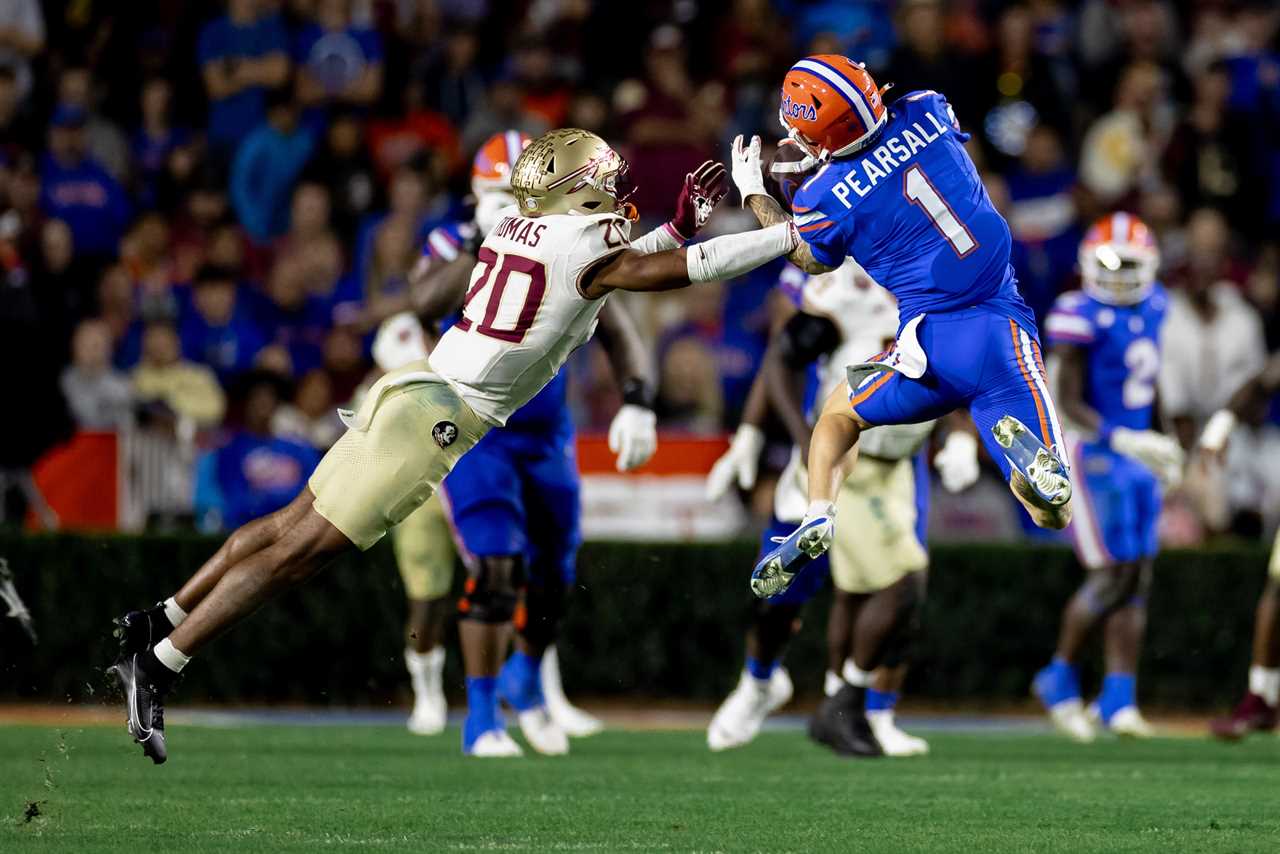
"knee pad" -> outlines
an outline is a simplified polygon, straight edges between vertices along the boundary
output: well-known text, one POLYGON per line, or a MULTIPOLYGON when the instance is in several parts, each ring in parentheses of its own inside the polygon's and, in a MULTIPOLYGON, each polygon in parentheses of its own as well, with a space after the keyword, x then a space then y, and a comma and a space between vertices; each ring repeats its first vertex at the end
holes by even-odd
POLYGON ((558 573, 550 573, 545 577, 529 581, 525 589, 524 612, 517 621, 516 628, 531 645, 537 648, 544 648, 555 642, 558 626, 565 612, 567 590, 563 580, 558 573))
POLYGON ((519 599, 520 588, 524 573, 523 558, 514 556, 481 557, 467 579, 463 595, 458 604, 459 618, 490 624, 500 624, 510 622, 515 618, 519 599))

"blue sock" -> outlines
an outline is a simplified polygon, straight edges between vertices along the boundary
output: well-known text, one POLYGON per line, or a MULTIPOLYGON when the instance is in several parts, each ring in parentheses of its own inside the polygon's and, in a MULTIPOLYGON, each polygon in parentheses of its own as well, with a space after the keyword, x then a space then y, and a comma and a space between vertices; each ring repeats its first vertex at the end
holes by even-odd
POLYGON ((468 705, 468 714, 464 722, 463 735, 463 749, 469 748, 482 733, 501 727, 497 704, 497 677, 486 676, 484 677, 467 677, 466 682, 468 705))
POLYGON ((1037 673, 1034 682, 1036 693, 1047 707, 1052 707, 1062 702, 1080 697, 1079 680, 1077 668, 1071 663, 1056 655, 1047 666, 1037 673))
POLYGON ((502 668, 498 677, 498 696, 505 702, 518 711, 525 711, 545 704, 541 683, 540 668, 540 660, 518 651, 511 655, 502 668))
POLYGON ((878 711, 892 711, 895 707, 899 696, 897 692, 882 692, 868 687, 865 696, 864 710, 867 712, 878 711))
POLYGON ((754 678, 760 680, 769 680, 777 666, 777 661, 771 661, 763 662, 755 658, 747 656, 745 665, 747 672, 754 678))
POLYGON ((1136 674, 1122 673, 1108 673, 1104 678, 1102 688, 1098 698, 1098 705, 1099 711, 1104 721, 1109 721, 1112 715, 1118 710, 1127 706, 1136 706, 1136 674))

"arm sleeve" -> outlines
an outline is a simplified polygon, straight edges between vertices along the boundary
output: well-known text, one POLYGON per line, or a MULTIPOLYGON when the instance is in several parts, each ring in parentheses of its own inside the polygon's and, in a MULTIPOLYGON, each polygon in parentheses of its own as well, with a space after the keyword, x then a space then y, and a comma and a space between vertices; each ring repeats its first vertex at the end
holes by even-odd
POLYGON ((669 251, 683 246, 683 241, 668 224, 663 224, 631 242, 630 247, 636 251, 646 255, 662 251, 669 251))

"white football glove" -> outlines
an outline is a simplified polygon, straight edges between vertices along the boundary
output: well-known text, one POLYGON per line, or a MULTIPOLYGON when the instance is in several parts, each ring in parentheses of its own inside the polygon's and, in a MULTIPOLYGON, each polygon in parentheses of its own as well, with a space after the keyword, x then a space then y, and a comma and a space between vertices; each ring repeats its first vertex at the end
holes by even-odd
POLYGON ((977 482, 981 473, 978 458, 978 444, 973 435, 963 430, 953 430, 948 435, 942 448, 935 457, 934 465, 939 473, 943 487, 948 492, 953 494, 962 492, 977 482))
POLYGON ((608 448, 617 455, 616 470, 623 472, 642 466, 655 454, 658 442, 656 427, 656 415, 651 409, 633 404, 624 404, 612 420, 608 433, 608 448))
POLYGON ((1205 425, 1198 442, 1200 448, 1212 454, 1218 454, 1222 453, 1237 423, 1237 419, 1234 413, 1228 409, 1223 409, 1214 413, 1205 425))
POLYGON ((740 194, 742 206, 745 206, 748 197, 752 195, 767 195, 763 179, 761 155, 761 139, 757 136, 753 136, 749 144, 744 144, 743 135, 738 135, 733 142, 732 155, 731 176, 740 194))
POLYGON ((1167 486, 1176 486, 1181 480, 1185 455, 1182 448, 1174 438, 1152 430, 1140 430, 1118 427, 1111 433, 1110 446, 1116 452, 1133 458, 1153 472, 1167 486))
POLYGON ((706 499, 711 502, 717 501, 727 493, 735 481, 740 488, 745 490, 753 488, 756 480, 759 456, 765 444, 764 433, 758 428, 749 424, 741 424, 737 430, 727 451, 716 461, 708 475, 705 492, 706 499))

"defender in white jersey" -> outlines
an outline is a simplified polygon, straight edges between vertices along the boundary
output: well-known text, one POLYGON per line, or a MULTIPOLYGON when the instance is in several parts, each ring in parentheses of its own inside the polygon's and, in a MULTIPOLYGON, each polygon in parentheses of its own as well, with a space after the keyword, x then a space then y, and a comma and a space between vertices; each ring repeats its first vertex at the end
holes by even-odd
MULTIPOLYGON (((714 751, 740 746, 754 739, 766 715, 789 700, 792 681, 780 661, 804 604, 822 588, 829 573, 835 590, 828 626, 828 671, 824 690, 828 697, 810 728, 812 736, 843 754, 906 756, 926 752, 928 744, 897 729, 893 710, 905 670, 903 650, 923 594, 927 561, 923 532, 929 478, 917 454, 934 427, 933 423, 876 427, 865 434, 866 471, 847 479, 838 497, 839 512, 852 521, 837 538, 829 555, 809 565, 784 593, 755 603, 753 624, 748 632, 746 665, 737 687, 722 704, 708 728, 708 744, 714 751)), ((844 379, 845 365, 860 363, 883 351, 897 334, 897 302, 851 259, 835 271, 811 277, 790 266, 783 273, 779 286, 795 308, 770 345, 746 412, 730 450, 714 468, 708 491, 712 499, 725 492, 734 473, 745 487, 753 480, 755 458, 764 440, 760 428, 765 412, 758 399, 765 396, 797 442, 776 487, 774 519, 762 539, 762 552, 772 548, 772 536, 787 534, 804 515, 807 504, 807 476, 803 462, 816 406, 844 379), (805 406, 796 390, 804 385, 795 375, 808 366, 813 372, 805 406)), ((976 475, 976 445, 970 436, 972 467, 976 475)))
MULTIPOLYGON (((571 352, 590 337, 603 300, 614 290, 661 291, 735 277, 794 249, 799 237, 791 223, 746 233, 719 237, 682 250, 680 237, 664 226, 633 242, 629 237, 635 209, 627 204, 627 163, 598 136, 578 129, 561 129, 545 134, 525 148, 514 168, 512 184, 518 205, 484 241, 468 292, 462 321, 446 333, 428 361, 414 362, 379 379, 356 412, 343 413, 349 429, 324 457, 303 493, 284 509, 240 528, 174 596, 147 612, 147 631, 129 635, 113 670, 126 694, 129 732, 157 765, 167 757, 163 719, 164 697, 178 672, 211 640, 271 598, 309 578, 333 558, 354 548, 366 549, 427 500, 457 460, 489 430, 530 399, 560 368, 571 352)), ((727 189, 722 166, 696 190, 700 226, 727 189)), ((486 579, 487 590, 469 590, 471 606, 516 595, 509 579, 486 579)))

